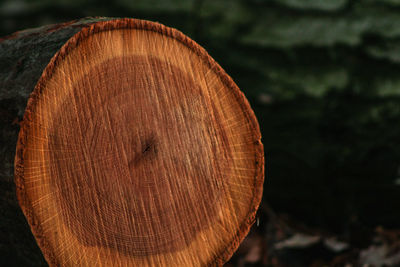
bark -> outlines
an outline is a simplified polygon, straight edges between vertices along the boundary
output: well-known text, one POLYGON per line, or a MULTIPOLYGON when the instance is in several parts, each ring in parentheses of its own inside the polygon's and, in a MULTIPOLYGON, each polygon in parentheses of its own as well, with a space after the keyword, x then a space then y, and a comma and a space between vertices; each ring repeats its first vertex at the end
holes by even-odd
POLYGON ((105 18, 87 18, 70 22, 21 31, 0 39, 0 127, 1 131, 0 146, 0 257, 6 266, 38 266, 46 264, 19 206, 15 193, 14 174, 14 165, 15 151, 19 128, 18 124, 22 119, 29 95, 33 90, 42 72, 56 52, 64 45, 67 40, 84 27, 96 22, 109 19, 105 18))

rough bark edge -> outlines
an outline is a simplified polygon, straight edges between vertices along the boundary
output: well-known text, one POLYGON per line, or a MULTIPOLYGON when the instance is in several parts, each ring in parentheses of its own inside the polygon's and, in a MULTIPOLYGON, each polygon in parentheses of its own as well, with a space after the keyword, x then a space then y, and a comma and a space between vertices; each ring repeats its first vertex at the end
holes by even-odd
POLYGON ((248 233, 255 220, 256 213, 262 198, 264 175, 264 156, 260 130, 256 117, 247 99, 227 73, 222 68, 201 46, 179 31, 155 22, 128 18, 124 19, 112 19, 91 24, 83 27, 81 31, 72 36, 53 57, 47 66, 30 96, 27 105, 18 138, 15 161, 15 178, 17 198, 24 213, 29 223, 32 232, 47 261, 51 265, 56 266, 60 265, 50 245, 44 236, 41 226, 37 221, 31 204, 25 193, 24 186, 24 156, 26 142, 32 116, 35 110, 35 106, 38 98, 41 94, 45 84, 51 77, 59 62, 63 60, 70 52, 77 47, 82 40, 93 34, 104 31, 123 29, 134 29, 150 31, 169 37, 178 41, 190 49, 206 63, 215 73, 227 87, 233 91, 236 98, 241 107, 246 118, 252 127, 252 131, 255 137, 254 144, 256 148, 256 155, 253 198, 247 216, 239 228, 234 238, 223 251, 210 262, 210 265, 221 266, 230 259, 248 233))
POLYGON ((90 24, 102 21, 110 20, 110 18, 96 16, 98 17, 87 17, 66 22, 63 23, 46 25, 41 27, 29 29, 21 30, 5 36, 4 37, 0 37, 0 42, 8 40, 12 40, 22 38, 29 38, 33 36, 45 33, 50 33, 69 26, 71 27, 80 28, 88 26, 90 24))

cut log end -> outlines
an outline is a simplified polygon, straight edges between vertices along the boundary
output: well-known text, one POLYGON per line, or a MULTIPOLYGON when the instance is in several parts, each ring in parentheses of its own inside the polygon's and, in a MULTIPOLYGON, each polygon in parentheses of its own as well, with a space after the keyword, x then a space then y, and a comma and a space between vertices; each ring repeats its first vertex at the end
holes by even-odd
POLYGON ((121 19, 96 23, 80 31, 67 42, 47 66, 28 103, 18 142, 15 173, 19 200, 36 238, 48 262, 53 265, 139 265, 221 265, 230 257, 249 230, 261 198, 263 178, 263 151, 257 122, 247 101, 234 83, 203 49, 179 32, 152 22, 128 19, 121 19))

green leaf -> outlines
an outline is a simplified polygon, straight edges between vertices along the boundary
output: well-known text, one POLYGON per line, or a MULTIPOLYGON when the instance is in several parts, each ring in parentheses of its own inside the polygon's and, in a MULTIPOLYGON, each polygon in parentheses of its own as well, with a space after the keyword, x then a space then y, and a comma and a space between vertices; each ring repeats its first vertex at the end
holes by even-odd
POLYGON ((376 45, 370 45, 365 48, 365 51, 371 56, 376 58, 385 59, 389 60, 395 63, 400 63, 400 40, 394 40, 390 41, 386 41, 382 44, 376 45))
POLYGON ((227 1, 217 0, 206 0, 203 4, 200 13, 200 15, 205 24, 204 28, 205 34, 211 37, 220 39, 221 38, 226 38, 235 37, 236 32, 239 27, 248 23, 251 22, 252 16, 251 12, 243 5, 242 1, 238 0, 227 1))
POLYGON ((355 5, 354 12, 354 19, 363 23, 364 27, 363 34, 372 33, 377 34, 383 37, 391 37, 391 38, 400 36, 400 14, 398 11, 387 6, 377 5, 369 5, 364 3, 360 3, 357 5, 355 5))
POLYGON ((337 10, 345 6, 347 2, 347 0, 275 0, 276 3, 285 5, 289 7, 300 9, 315 9, 319 10, 330 11, 337 10))
POLYGON ((311 44, 317 46, 330 46, 339 43, 344 43, 350 45, 356 45, 360 43, 362 33, 366 27, 365 23, 361 20, 360 21, 345 17, 313 16, 304 15, 302 16, 294 16, 291 14, 272 14, 270 13, 258 21, 248 34, 243 37, 241 41, 246 44, 252 44, 264 46, 285 47, 289 47, 298 45, 311 44))
POLYGON ((400 4, 400 0, 363 0, 364 2, 371 3, 382 4, 386 4, 395 6, 399 6, 400 4))
POLYGON ((241 43, 262 46, 286 48, 295 46, 308 45, 321 47, 342 44, 353 46, 361 45, 363 38, 366 34, 375 34, 384 37, 388 37, 392 38, 400 36, 400 13, 387 6, 381 6, 373 4, 357 3, 351 9, 339 14, 333 13, 298 12, 294 13, 284 9, 273 8, 269 8, 265 6, 253 7, 252 12, 254 20, 247 34, 240 38, 241 43))
POLYGON ((400 96, 400 79, 394 76, 392 77, 381 77, 376 79, 374 83, 374 84, 376 88, 377 95, 383 97, 400 96))
POLYGON ((281 95, 285 98, 289 97, 293 94, 297 95, 301 93, 314 97, 323 97, 329 90, 339 90, 345 88, 350 80, 346 69, 338 67, 336 68, 331 68, 319 69, 315 68, 304 69, 298 66, 298 68, 279 69, 281 70, 273 69, 266 70, 266 74, 276 87, 274 93, 281 95), (297 92, 293 91, 294 88, 297 92))
POLYGON ((133 1, 129 0, 117 0, 116 2, 121 5, 130 9, 135 10, 139 10, 144 11, 146 10, 150 12, 163 12, 163 13, 167 12, 188 11, 192 10, 194 0, 188 0, 184 1, 180 0, 138 0, 133 1))

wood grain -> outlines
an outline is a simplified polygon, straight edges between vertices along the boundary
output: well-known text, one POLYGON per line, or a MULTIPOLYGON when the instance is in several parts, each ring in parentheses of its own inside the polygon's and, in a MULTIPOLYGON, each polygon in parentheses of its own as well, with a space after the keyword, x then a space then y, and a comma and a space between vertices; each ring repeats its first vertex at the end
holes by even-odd
POLYGON ((19 201, 37 241, 50 265, 59 266, 177 266, 222 265, 234 252, 252 224, 262 195, 263 174, 263 152, 258 124, 246 99, 231 79, 201 47, 178 31, 152 22, 129 19, 120 19, 96 23, 80 31, 64 45, 47 66, 28 102, 18 141, 15 165, 15 176, 19 201))

